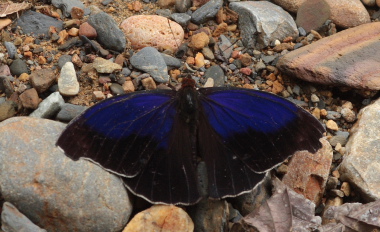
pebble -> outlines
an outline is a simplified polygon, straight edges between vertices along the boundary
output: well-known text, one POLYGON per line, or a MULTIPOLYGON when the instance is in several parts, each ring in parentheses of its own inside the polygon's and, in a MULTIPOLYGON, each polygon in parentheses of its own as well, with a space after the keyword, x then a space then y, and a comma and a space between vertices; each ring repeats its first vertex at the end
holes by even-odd
POLYGON ((216 59, 215 58, 213 51, 208 47, 203 47, 202 49, 202 53, 206 59, 212 60, 216 59))
POLYGON ((334 111, 327 111, 327 113, 326 118, 330 120, 335 120, 341 118, 342 115, 338 112, 334 111))
POLYGON ((336 146, 338 143, 342 145, 343 146, 345 146, 347 142, 349 136, 349 132, 342 131, 338 131, 337 130, 336 135, 332 136, 329 140, 329 141, 332 146, 336 146))
POLYGON ((84 4, 79 0, 52 0, 51 3, 51 4, 57 8, 61 9, 65 17, 67 17, 67 18, 71 16, 72 9, 75 7, 79 8, 83 10, 84 8, 84 4))
POLYGON ((340 130, 339 129, 338 126, 336 122, 332 120, 328 120, 326 123, 326 127, 331 130, 336 131, 340 130))
POLYGON ((31 73, 29 77, 31 85, 36 89, 38 93, 40 93, 44 92, 50 88, 54 83, 56 80, 56 76, 53 70, 51 69, 39 69, 41 70, 36 70, 31 73))
POLYGON ((134 232, 157 231, 163 231, 172 232, 170 231, 193 232, 194 230, 194 224, 188 214, 182 209, 173 205, 153 205, 153 206, 135 215, 127 225, 122 232, 134 232))
POLYGON ((182 42, 184 38, 184 33, 183 29, 179 24, 168 19, 164 17, 156 15, 136 15, 128 18, 123 21, 120 25, 126 36, 129 41, 134 49, 140 49, 146 47, 154 47, 160 50, 170 50, 174 52, 178 49, 178 47, 182 42))
POLYGON ((343 108, 341 111, 342 117, 348 122, 354 122, 356 120, 356 116, 355 112, 348 108, 343 108))
POLYGON ((160 53, 155 48, 151 47, 145 47, 131 57, 130 61, 132 65, 132 66, 145 72, 150 74, 153 78, 155 81, 164 83, 169 81, 169 78, 167 66, 164 59, 160 53))
POLYGON ((8 100, 9 101, 4 101, 1 103, 0 104, 0 122, 5 120, 14 116, 17 112, 16 110, 18 106, 17 105, 15 102, 8 100))
POLYGON ((360 0, 352 0, 346 3, 339 0, 325 0, 330 7, 331 15, 329 19, 331 19, 333 23, 340 27, 345 28, 355 27, 364 24, 371 22, 370 17, 368 12, 360 0))
POLYGON ((49 34, 49 29, 51 26, 55 27, 58 32, 62 30, 63 29, 63 25, 62 21, 56 19, 40 13, 30 10, 29 10, 20 15, 20 16, 17 20, 17 26, 19 26, 25 34, 30 34, 35 37, 39 35, 44 35, 46 38, 49 34))
POLYGON ((79 84, 74 66, 72 62, 66 62, 64 66, 62 67, 58 80, 58 88, 61 95, 66 96, 74 96, 78 94, 79 92, 79 84))
POLYGON ((192 16, 191 21, 196 24, 201 24, 205 22, 207 20, 214 17, 217 13, 222 7, 223 3, 223 0, 211 0, 193 12, 192 16))
POLYGON ((103 58, 99 57, 98 57, 94 59, 93 66, 97 71, 99 73, 113 73, 113 72, 121 70, 122 68, 120 65, 115 63, 110 60, 107 60, 103 58))
POLYGON ((46 232, 46 230, 42 229, 29 220, 26 216, 21 213, 14 205, 9 202, 5 202, 2 206, 1 219, 1 225, 2 225, 1 229, 6 232, 16 231, 35 232, 46 232))
POLYGON ((145 90, 153 90, 157 88, 156 84, 153 79, 154 78, 149 77, 147 78, 145 78, 141 80, 141 84, 142 84, 145 90))
POLYGON ((17 53, 17 49, 15 45, 11 42, 4 42, 4 44, 7 50, 9 58, 12 59, 14 59, 17 53))
POLYGON ((286 10, 293 13, 297 13, 298 10, 301 5, 305 2, 307 2, 307 0, 273 0, 274 3, 280 6, 286 10))
POLYGON ((23 82, 25 82, 29 81, 29 76, 31 76, 27 73, 22 73, 19 77, 18 79, 23 82))
POLYGON ((96 101, 100 101, 105 99, 105 95, 104 94, 102 91, 93 91, 93 100, 96 101))
POLYGON ((24 91, 19 97, 22 104, 24 108, 36 110, 34 109, 37 109, 39 104, 41 101, 36 90, 37 89, 32 88, 24 91))
POLYGON ((350 184, 347 182, 343 182, 340 189, 344 194, 346 197, 350 196, 351 190, 350 184))
POLYGON ((106 171, 97 165, 85 160, 74 161, 66 156, 61 149, 55 145, 58 137, 67 125, 51 120, 27 117, 16 117, 0 123, 0 164, 0 171, 1 179, 0 186, 2 198, 16 205, 21 212, 32 221, 48 231, 76 231, 80 232, 93 231, 121 231, 127 222, 132 210, 132 206, 122 180, 114 175, 106 171))
POLYGON ((97 33, 95 29, 96 28, 93 28, 88 22, 84 22, 86 23, 81 24, 79 28, 79 36, 86 36, 88 38, 92 39, 97 37, 97 33))
POLYGON ((58 113, 56 117, 57 120, 64 122, 69 122, 80 114, 85 110, 87 109, 87 107, 79 105, 76 105, 68 103, 64 103, 61 107, 61 109, 58 113))
POLYGON ((327 191, 332 189, 336 189, 337 188, 339 183, 339 179, 337 177, 329 176, 329 177, 326 184, 326 189, 327 191))
POLYGON ((110 86, 110 89, 113 94, 116 95, 124 94, 125 93, 123 88, 120 84, 114 83, 113 82, 110 86))
POLYGON ((192 212, 190 214, 194 222, 195 227, 193 231, 228 231, 228 219, 230 215, 229 210, 228 203, 224 200, 214 201, 216 200, 207 199, 200 202, 194 206, 192 212))
POLYGON ((171 19, 172 19, 180 25, 184 27, 186 27, 189 22, 190 22, 191 18, 191 16, 185 13, 174 13, 170 15, 171 19))
POLYGON ((172 56, 162 53, 160 53, 164 60, 168 68, 168 69, 179 68, 182 66, 182 61, 179 59, 175 58, 172 56))
POLYGON ((188 11, 192 3, 192 1, 190 0, 177 0, 175 3, 175 7, 176 11, 180 13, 184 13, 188 11))
POLYGON ((195 57, 195 66, 198 70, 199 69, 205 65, 205 61, 204 57, 202 53, 198 52, 195 57))
POLYGON ((116 22, 111 16, 104 12, 102 12, 95 14, 91 15, 88 19, 88 23, 96 30, 97 34, 97 41, 104 46, 104 48, 119 52, 123 52, 126 47, 126 43, 125 36, 122 30, 120 30, 118 25, 116 22))
POLYGON ((241 32, 242 40, 245 47, 250 48, 263 48, 269 46, 271 42, 277 39, 281 41, 287 37, 297 37, 298 33, 297 27, 291 15, 280 7, 270 2, 264 1, 245 1, 243 2, 234 2, 230 3, 229 7, 239 14, 239 28, 241 32))
POLYGON ((56 114, 61 108, 64 103, 65 103, 63 98, 62 97, 59 92, 55 92, 51 94, 46 98, 39 104, 38 108, 29 115, 30 117, 41 118, 50 118, 56 114))
POLYGON ((65 54, 61 56, 60 56, 58 60, 58 66, 60 70, 64 65, 67 61, 68 62, 72 61, 72 56, 65 54))
POLYGON ((13 93, 14 91, 14 88, 9 77, 7 76, 0 76, 0 91, 5 93, 6 97, 10 98, 13 93))
POLYGON ((206 33, 202 32, 197 34, 196 34, 191 37, 191 41, 188 46, 195 49, 200 50, 205 47, 208 46, 209 42, 210 42, 209 37, 206 33))
POLYGON ((220 50, 223 57, 227 60, 230 58, 232 53, 233 49, 232 43, 230 41, 225 35, 221 35, 220 38, 220 42, 218 43, 219 49, 220 50))
POLYGON ((17 76, 21 75, 23 73, 29 73, 28 67, 25 61, 20 59, 15 59, 9 67, 11 74, 17 76))
POLYGON ((314 103, 316 103, 320 101, 319 97, 315 94, 312 94, 311 97, 311 101, 314 103))
POLYGON ((205 75, 204 73, 204 77, 207 81, 207 79, 212 78, 214 81, 214 87, 223 87, 224 85, 224 72, 222 68, 218 65, 214 65, 212 66, 206 70, 205 75))
POLYGON ((10 69, 8 65, 2 64, 0 66, 0 76, 10 76, 12 75, 10 69))

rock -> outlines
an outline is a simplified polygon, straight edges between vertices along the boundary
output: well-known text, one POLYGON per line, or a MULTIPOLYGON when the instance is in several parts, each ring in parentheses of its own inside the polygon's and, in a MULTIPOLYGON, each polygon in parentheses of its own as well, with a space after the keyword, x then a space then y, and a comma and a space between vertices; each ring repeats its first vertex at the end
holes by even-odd
POLYGON ((105 99, 105 96, 103 92, 101 91, 94 91, 93 94, 93 100, 96 101, 100 101, 105 99))
POLYGON ((62 67, 60 75, 58 79, 58 88, 60 93, 64 96, 74 96, 78 94, 79 92, 79 82, 78 82, 74 66, 72 62, 66 62, 64 66, 62 67))
POLYGON ((112 83, 110 86, 110 91, 111 89, 112 94, 117 95, 123 94, 125 93, 123 88, 120 84, 116 83, 112 83))
POLYGON ((129 80, 128 80, 124 82, 122 86, 125 92, 127 93, 134 92, 135 90, 135 88, 133 82, 129 80))
POLYGON ((273 0, 273 1, 275 4, 280 6, 286 10, 291 12, 293 13, 297 13, 298 10, 301 5, 305 2, 307 2, 307 0, 273 0))
POLYGON ((347 142, 349 136, 349 132, 342 131, 338 131, 337 130, 336 135, 332 136, 329 140, 329 141, 332 146, 336 146, 338 143, 342 145, 343 146, 345 146, 347 142))
POLYGON ((317 205, 321 202, 325 187, 329 176, 331 163, 332 163, 333 151, 330 144, 324 139, 320 139, 323 146, 320 150, 313 154, 306 151, 299 151, 294 154, 291 159, 288 166, 288 172, 283 176, 282 182, 291 188, 296 192, 303 195, 308 199, 312 201, 317 205))
POLYGON ((9 58, 12 59, 14 59, 17 53, 17 49, 15 45, 11 42, 4 42, 4 44, 7 50, 9 58))
POLYGON ((96 57, 93 63, 93 67, 98 71, 96 72, 103 73, 113 73, 114 71, 118 71, 122 69, 122 68, 120 65, 113 62, 109 60, 104 59, 100 57, 96 57))
POLYGON ((96 14, 92 15, 88 18, 88 23, 93 27, 94 27, 97 33, 97 40, 106 48, 115 51, 119 52, 123 52, 126 47, 126 42, 124 33, 120 30, 115 20, 111 16, 104 12, 101 12, 96 14))
POLYGON ((36 70, 31 73, 30 76, 30 81, 32 85, 37 91, 39 93, 45 92, 47 90, 52 86, 56 79, 56 77, 54 71, 51 69, 39 69, 41 70, 36 70))
MULTIPOLYGON (((5 93, 6 97, 11 97, 11 96, 14 92, 14 87, 11 82, 9 76, 0 76, 0 91, 4 93, 5 93)), ((10 77, 12 77, 11 75, 10 77)))
POLYGON ((217 200, 205 199, 200 202, 189 210, 192 218, 194 222, 195 231, 228 231, 229 208, 227 202, 224 200, 217 200))
POLYGON ((277 40, 281 41, 287 37, 298 37, 298 32, 296 24, 290 14, 285 11, 280 7, 275 5, 272 3, 264 1, 246 1, 244 2, 233 2, 229 4, 230 8, 239 14, 239 27, 241 31, 242 41, 245 47, 252 48, 263 48, 269 46, 273 41, 277 40))
POLYGON ((85 22, 86 23, 81 24, 79 28, 79 35, 82 36, 86 36, 88 38, 93 39, 91 38, 95 38, 97 37, 97 33, 95 29, 95 28, 92 27, 89 23, 85 22))
POLYGON ((330 7, 331 14, 330 18, 333 22, 335 24, 340 27, 345 28, 355 27, 362 24, 370 23, 370 17, 368 12, 361 2, 360 0, 352 0, 348 2, 344 2, 340 0, 325 0, 330 7))
POLYGON ((43 35, 48 38, 49 32, 49 28, 52 26, 56 28, 57 32, 61 31, 63 28, 63 22, 54 18, 48 16, 31 10, 30 10, 20 15, 22 16, 20 16, 17 20, 17 26, 19 26, 22 30, 24 34, 30 34, 35 37, 40 36, 38 35, 43 35))
POLYGON ((195 67, 198 69, 204 66, 205 65, 205 61, 204 57, 202 53, 198 52, 196 55, 194 61, 195 59, 195 67))
POLYGON ((39 104, 38 108, 29 115, 30 117, 43 118, 49 118, 55 115, 61 108, 64 103, 64 101, 62 97, 59 92, 55 92, 51 94, 39 104))
POLYGON ((164 59, 161 55, 155 48, 151 47, 146 47, 142 49, 137 53, 131 57, 130 61, 132 65, 136 68, 148 73, 153 77, 155 81, 165 83, 163 82, 168 82, 169 80, 168 70, 165 62, 164 59))
POLYGON ((191 21, 196 24, 201 24, 205 22, 209 19, 214 17, 217 13, 222 7, 223 3, 223 0, 211 0, 193 12, 192 16, 191 21))
POLYGON ((372 104, 362 109, 358 115, 358 120, 351 129, 351 134, 346 146, 346 154, 344 157, 342 162, 339 167, 339 172, 341 175, 341 180, 349 182, 353 186, 358 189, 365 201, 374 201, 380 199, 380 185, 378 177, 380 174, 380 157, 378 154, 380 139, 378 117, 380 117, 380 101, 378 100, 372 104))
POLYGON ((202 32, 197 34, 196 34, 191 37, 191 41, 188 46, 195 49, 200 50, 205 47, 208 46, 210 40, 208 35, 206 33, 202 32))
POLYGON ((135 215, 122 232, 134 232, 157 231, 165 231, 170 232, 174 231, 189 232, 193 232, 194 228, 194 225, 191 219, 186 212, 182 209, 173 205, 153 205, 153 206, 135 215))
POLYGON ((327 111, 327 113, 326 118, 330 120, 335 120, 341 118, 341 114, 339 112, 333 111, 327 111))
POLYGON ((206 70, 204 77, 205 79, 212 78, 214 81, 214 87, 223 87, 224 85, 225 78, 224 77, 224 72, 222 68, 218 65, 214 65, 212 66, 206 70))
POLYGON ((354 111, 348 108, 343 108, 341 111, 342 117, 348 122, 354 122, 356 120, 356 116, 354 111))
POLYGON ((22 74, 23 73, 29 73, 29 71, 27 65, 25 61, 20 59, 17 59, 13 61, 9 68, 12 75, 14 75, 18 76, 22 74))
POLYGON ((192 0, 177 0, 175 4, 175 8, 177 12, 182 13, 184 13, 188 11, 191 5, 192 0))
POLYGON ((63 122, 68 122, 70 121, 81 113, 85 110, 87 109, 87 107, 79 105, 76 105, 68 103, 64 103, 61 107, 61 109, 58 113, 56 119, 63 122))
POLYGON ((65 17, 69 17, 71 16, 71 12, 74 7, 80 8, 80 9, 84 10, 84 4, 79 0, 52 0, 51 3, 51 4, 57 8, 61 9, 65 17))
POLYGON ((162 50, 170 50, 174 52, 178 49, 178 47, 182 42, 184 38, 184 32, 182 28, 179 24, 168 19, 164 17, 155 15, 135 15, 137 16, 132 16, 123 21, 120 26, 124 32, 127 38, 131 43, 133 49, 140 49, 146 47, 154 47, 161 51, 162 50))
POLYGON ((6 27, 12 23, 12 20, 7 18, 3 19, 0 19, 0 30, 4 29, 6 27))
POLYGON ((65 127, 65 124, 49 120, 26 117, 16 117, 0 123, 0 164, 0 184, 1 194, 4 200, 16 205, 21 212, 32 221, 48 231, 94 231, 120 231, 127 222, 132 210, 126 190, 121 179, 106 171, 97 165, 85 160, 74 161, 67 157, 55 144, 58 137, 65 127))
POLYGON ((10 76, 12 75, 10 69, 8 65, 2 64, 0 66, 0 76, 10 76))
POLYGON ((171 19, 172 19, 179 24, 184 27, 187 26, 187 25, 190 21, 191 20, 191 16, 185 13, 174 13, 170 15, 171 19))
POLYGON ((157 5, 161 7, 162 8, 168 8, 175 5, 175 1, 177 0, 158 0, 157 3, 157 5))
POLYGON ((229 59, 231 55, 233 50, 233 46, 229 39, 224 35, 221 35, 220 38, 220 42, 218 43, 219 49, 220 50, 222 55, 225 59, 229 59))
POLYGON ((216 58, 215 57, 213 52, 209 47, 205 47, 203 48, 202 49, 202 53, 206 59, 212 60, 216 58))
POLYGON ((33 232, 46 232, 46 230, 42 229, 34 224, 24 215, 20 212, 19 212, 17 208, 9 202, 4 202, 3 207, 2 205, 1 222, 2 226, 1 229, 6 232, 14 231, 33 232))
POLYGON ((309 1, 304 1, 304 3, 300 6, 298 12, 297 10, 296 24, 300 27, 301 27, 306 31, 304 32, 309 32, 312 30, 316 30, 320 28, 330 17, 331 15, 330 8, 326 1, 324 0, 307 0, 309 1))
POLYGON ((71 62, 72 60, 72 56, 70 55, 65 54, 61 56, 60 56, 58 60, 58 65, 59 69, 63 69, 62 68, 66 62, 71 62))
POLYGON ((17 105, 15 102, 8 100, 9 101, 4 101, 1 103, 0 104, 0 122, 5 120, 14 116, 17 112, 16 110, 18 106, 17 105))
POLYGON ((165 62, 168 67, 168 69, 179 68, 182 66, 181 60, 173 57, 169 55, 162 53, 160 53, 163 58, 165 62))
POLYGON ((326 123, 326 127, 331 130, 336 131, 340 130, 339 129, 338 126, 336 122, 332 120, 328 120, 326 123))
POLYGON ((37 89, 32 88, 24 91, 19 97, 24 108, 31 109, 37 109, 38 105, 41 101, 36 90, 37 89))
POLYGON ((156 84, 153 79, 154 78, 149 77, 147 78, 145 78, 141 80, 141 82, 145 90, 153 90, 157 88, 156 84))
POLYGON ((318 41, 288 53, 279 59, 277 66, 282 72, 290 76, 294 76, 310 82, 328 85, 332 85, 349 86, 355 88, 376 90, 380 90, 380 67, 378 64, 380 61, 380 57, 372 52, 380 49, 380 42, 377 37, 380 32, 380 22, 366 24, 342 31, 331 36, 318 40, 318 41))

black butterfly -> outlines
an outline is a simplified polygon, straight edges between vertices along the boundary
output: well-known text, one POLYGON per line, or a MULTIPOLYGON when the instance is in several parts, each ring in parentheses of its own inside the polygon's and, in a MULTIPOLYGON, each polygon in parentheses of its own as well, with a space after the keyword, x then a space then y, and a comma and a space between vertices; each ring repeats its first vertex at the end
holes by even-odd
POLYGON ((77 160, 82 157, 87 158, 111 172, 124 177, 125 184, 131 192, 153 203, 180 204, 188 205, 198 202, 201 198, 195 169, 200 160, 204 161, 207 168, 209 197, 217 199, 241 194, 254 188, 263 178, 265 173, 282 162, 298 150, 307 150, 314 153, 322 146, 319 140, 323 135, 324 129, 317 119, 301 108, 282 98, 272 94, 255 90, 223 87, 219 88, 202 88, 196 91, 194 80, 185 78, 180 91, 168 90, 142 91, 117 96, 103 101, 88 109, 70 123, 57 141, 57 145, 63 149, 70 158, 77 160))

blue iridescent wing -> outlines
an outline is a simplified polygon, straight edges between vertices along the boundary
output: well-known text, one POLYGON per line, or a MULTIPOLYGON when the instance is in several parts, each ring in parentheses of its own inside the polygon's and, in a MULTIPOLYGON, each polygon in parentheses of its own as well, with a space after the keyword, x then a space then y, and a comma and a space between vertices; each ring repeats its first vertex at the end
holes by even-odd
POLYGON ((57 145, 63 149, 67 155, 73 159, 86 158, 100 165, 107 170, 125 177, 125 183, 132 192, 152 202, 179 203, 187 204, 194 203, 201 198, 196 187, 197 182, 192 161, 192 144, 189 138, 193 137, 188 129, 178 133, 178 121, 176 92, 168 90, 141 92, 117 96, 101 102, 90 108, 70 123, 57 141, 57 145), (177 145, 179 136, 187 137, 177 145))
POLYGON ((321 146, 319 140, 323 135, 324 129, 317 119, 301 108, 278 96, 265 92, 246 89, 228 88, 206 88, 199 90, 200 94, 201 109, 200 124, 198 131, 200 153, 205 161, 208 170, 209 188, 211 198, 220 198, 226 196, 233 196, 252 189, 261 179, 263 174, 274 167, 299 150, 307 150, 315 153, 321 146))

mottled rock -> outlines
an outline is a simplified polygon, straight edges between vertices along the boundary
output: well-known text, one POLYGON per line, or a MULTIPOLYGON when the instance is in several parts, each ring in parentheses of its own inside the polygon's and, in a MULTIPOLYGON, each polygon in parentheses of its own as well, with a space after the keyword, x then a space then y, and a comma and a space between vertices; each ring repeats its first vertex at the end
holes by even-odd
POLYGON ((241 31, 242 41, 245 47, 252 48, 262 48, 270 45, 273 41, 278 40, 282 41, 285 38, 290 36, 294 37, 298 36, 298 32, 296 24, 290 14, 285 11, 280 7, 269 2, 263 1, 247 1, 243 2, 233 2, 229 4, 230 8, 239 14, 239 27, 241 31))
POLYGON ((17 110, 17 104, 15 102, 11 101, 2 101, 4 102, 0 103, 0 122, 4 120, 12 117, 17 113, 16 108, 17 110))
POLYGON ((131 57, 130 61, 132 65, 136 68, 148 73, 158 82, 165 82, 169 81, 168 69, 163 57, 161 55, 155 48, 151 47, 146 47, 142 49, 137 53, 131 57))
POLYGON ((154 78, 149 77, 148 78, 142 79, 141 82, 144 88, 144 89, 148 90, 152 90, 157 88, 156 84, 153 79, 154 78))
POLYGON ((181 60, 166 54, 162 53, 161 54, 161 55, 163 58, 165 62, 168 67, 168 69, 176 68, 180 68, 182 65, 181 60))
POLYGON ((61 108, 64 103, 64 101, 62 97, 59 92, 55 92, 51 94, 46 98, 39 104, 38 108, 29 115, 30 117, 43 118, 49 118, 55 115, 61 108))
POLYGON ((56 28, 57 32, 61 31, 63 28, 63 22, 54 18, 48 16, 31 10, 30 10, 20 15, 22 16, 20 16, 17 20, 17 26, 20 26, 24 34, 25 33, 30 33, 31 35, 36 37, 40 35, 44 35, 46 38, 49 34, 49 28, 52 26, 56 28))
POLYGON ((340 27, 347 28, 353 27, 371 22, 370 17, 368 12, 361 2, 360 0, 340 1, 342 0, 325 0, 330 7, 331 14, 330 18, 336 25, 340 27))
POLYGON ((331 36, 318 40, 318 41, 288 53, 279 59, 277 66, 282 72, 290 76, 294 76, 304 80, 320 84, 331 85, 349 86, 355 88, 376 90, 380 90, 380 66, 378 65, 380 61, 380 57, 373 52, 380 49, 380 42, 377 37, 380 32, 380 22, 366 24, 342 31, 331 36))
POLYGON ((183 29, 179 24, 168 19, 164 17, 155 15, 135 15, 137 16, 132 16, 123 21, 120 26, 124 32, 127 38, 131 43, 133 49, 140 49, 146 47, 154 47, 160 50, 167 50, 176 51, 178 47, 182 42, 184 38, 184 33, 183 29))
POLYGON ((47 90, 52 86, 56 79, 54 71, 51 69, 39 69, 41 70, 36 70, 31 73, 29 78, 32 85, 37 91, 39 93, 41 93, 47 90))
POLYGON ((116 22, 111 16, 104 12, 102 12, 92 15, 88 19, 88 23, 93 27, 94 27, 97 33, 97 38, 98 42, 104 46, 105 48, 120 52, 124 51, 126 47, 126 42, 124 33, 120 30, 116 22))
POLYGON ((135 215, 122 232, 134 232, 157 231, 165 231, 170 232, 174 231, 189 232, 193 232, 194 228, 194 225, 191 219, 186 212, 182 209, 173 205, 154 205, 154 206, 135 215))
POLYGON ((68 122, 70 121, 81 113, 85 110, 87 109, 87 107, 79 105, 69 104, 71 103, 66 103, 61 106, 61 110, 58 113, 56 119, 63 122, 68 122))
POLYGON ((208 35, 206 33, 202 32, 197 34, 196 34, 191 37, 191 40, 188 46, 192 48, 200 50, 208 45, 210 40, 208 35))
POLYGON ((291 12, 296 14, 299 8, 303 3, 307 1, 308 0, 273 0, 274 3, 280 6, 286 10, 291 12))
POLYGON ((312 201, 317 205, 321 202, 325 187, 329 176, 331 163, 332 163, 333 151, 330 144, 324 139, 320 139, 323 146, 320 150, 313 154, 309 152, 305 151, 299 151, 294 154, 291 159, 288 166, 288 171, 283 178, 282 182, 290 187, 296 192, 303 195, 308 199, 312 201))
POLYGON ((16 231, 31 232, 46 232, 46 230, 42 229, 34 224, 24 215, 20 212, 19 212, 17 208, 9 202, 4 202, 3 207, 2 205, 1 221, 1 225, 2 225, 1 229, 6 232, 16 231))
POLYGON ((174 13, 170 15, 171 19, 172 19, 179 24, 184 27, 190 22, 191 18, 192 17, 188 14, 184 13, 174 13))
POLYGON ((69 17, 71 16, 71 12, 74 7, 75 7, 79 8, 83 10, 84 8, 84 4, 79 0, 52 0, 51 3, 51 4, 57 8, 61 9, 65 17, 69 17))
POLYGON ((358 115, 358 120, 355 125, 351 129, 351 134, 347 144, 346 145, 346 151, 347 151, 339 168, 339 172, 341 175, 341 180, 346 181, 359 190, 363 198, 367 201, 380 200, 380 184, 379 180, 380 170, 380 157, 378 153, 380 145, 380 133, 379 135, 380 126, 377 119, 380 117, 380 100, 377 100, 372 104, 362 109, 358 115))
POLYGON ((32 88, 24 91, 19 97, 24 108, 31 109, 37 109, 38 105, 41 101, 36 90, 37 89, 32 88))
POLYGON ((74 96, 78 94, 79 92, 79 83, 77 79, 76 72, 74 66, 72 62, 66 62, 64 66, 62 67, 59 78, 58 79, 58 88, 60 93, 64 96, 74 96))
POLYGON ((29 73, 29 71, 27 65, 25 61, 20 59, 17 59, 13 61, 9 68, 12 75, 18 76, 22 74, 23 73, 29 73))
POLYGON ((96 38, 97 36, 97 34, 95 28, 92 27, 89 23, 85 22, 86 23, 81 24, 79 28, 79 33, 80 37, 82 35, 92 39, 92 38, 96 38))
POLYGON ((223 87, 224 85, 225 78, 224 77, 224 72, 222 68, 218 65, 214 65, 212 66, 206 70, 205 75, 204 74, 205 79, 212 78, 214 81, 214 86, 217 87, 223 87))
POLYGON ((223 4, 223 1, 221 0, 211 0, 193 12, 192 16, 191 21, 196 24, 200 24, 206 22, 206 20, 207 20, 214 17, 221 8, 223 4))
POLYGON ((94 231, 120 231, 127 222, 131 212, 131 207, 126 190, 120 178, 113 175, 94 164, 85 160, 74 161, 68 158, 55 144, 58 137, 65 127, 65 124, 49 120, 26 117, 16 117, 0 123, 0 184, 1 194, 4 200, 12 203, 32 221, 48 231, 76 231, 81 232, 94 231))
POLYGON ((10 76, 12 75, 10 69, 8 65, 2 64, 0 66, 0 76, 10 76))
POLYGON ((304 32, 309 32, 312 30, 316 30, 320 28, 330 17, 331 15, 330 8, 326 1, 324 0, 308 0, 303 3, 299 8, 297 12, 296 22, 297 26, 301 27, 306 31, 304 32))
POLYGON ((113 73, 114 71, 118 71, 122 69, 122 68, 120 65, 113 62, 109 60, 104 59, 100 57, 96 57, 93 63, 93 67, 98 71, 96 72, 103 73, 113 73))

